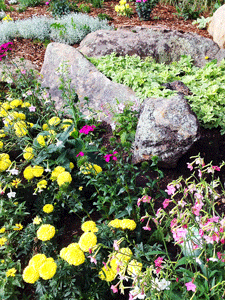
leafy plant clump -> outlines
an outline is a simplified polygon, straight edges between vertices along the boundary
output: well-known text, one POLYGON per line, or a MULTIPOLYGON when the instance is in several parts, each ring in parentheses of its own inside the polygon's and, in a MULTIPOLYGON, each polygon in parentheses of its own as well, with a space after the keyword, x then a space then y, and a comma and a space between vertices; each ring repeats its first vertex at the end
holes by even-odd
POLYGON ((170 90, 162 86, 163 83, 172 82, 176 80, 180 80, 187 85, 193 94, 189 96, 185 96, 189 102, 193 111, 196 113, 198 119, 205 128, 221 128, 221 133, 225 135, 225 123, 224 119, 225 113, 225 91, 224 87, 225 69, 225 60, 222 61, 218 67, 216 60, 209 61, 203 68, 198 68, 193 65, 191 57, 182 57, 179 62, 174 62, 169 65, 161 64, 156 63, 153 59, 149 57, 144 60, 137 56, 116 57, 115 53, 107 56, 99 58, 89 58, 91 62, 95 64, 97 68, 113 81, 126 85, 133 89, 141 100, 150 97, 170 97, 177 92, 170 90))
POLYGON ((34 17, 22 20, 18 20, 14 22, 4 22, 0 23, 0 44, 7 42, 12 39, 16 37, 28 38, 33 39, 38 39, 42 41, 47 40, 52 40, 56 42, 60 42, 72 45, 81 41, 88 33, 101 29, 112 29, 112 26, 107 25, 107 20, 100 20, 96 18, 91 17, 85 14, 80 14, 73 13, 57 19, 45 17, 34 17))

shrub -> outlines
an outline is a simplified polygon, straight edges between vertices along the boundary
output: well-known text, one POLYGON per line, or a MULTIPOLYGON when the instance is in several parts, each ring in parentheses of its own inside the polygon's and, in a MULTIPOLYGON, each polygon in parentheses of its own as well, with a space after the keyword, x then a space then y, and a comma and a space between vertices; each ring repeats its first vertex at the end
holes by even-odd
POLYGON ((19 0, 19 2, 20 6, 25 7, 33 7, 38 6, 43 3, 43 0, 19 0))

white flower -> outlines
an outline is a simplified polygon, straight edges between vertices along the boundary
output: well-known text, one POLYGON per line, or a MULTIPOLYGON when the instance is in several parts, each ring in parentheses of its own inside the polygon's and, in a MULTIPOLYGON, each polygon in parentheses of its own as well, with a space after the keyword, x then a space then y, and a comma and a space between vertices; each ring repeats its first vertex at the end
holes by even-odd
POLYGON ((158 291, 163 290, 168 290, 170 289, 169 286, 171 283, 171 281, 167 281, 164 279, 163 278, 160 282, 158 278, 156 278, 153 282, 153 287, 157 289, 158 291))
POLYGON ((19 171, 16 169, 10 169, 12 170, 7 170, 7 172, 8 172, 12 175, 18 175, 19 171))
POLYGON ((8 193, 7 194, 7 195, 9 199, 14 198, 15 198, 16 194, 16 192, 12 192, 12 191, 8 193))
POLYGON ((51 169, 47 167, 45 170, 45 172, 51 172, 51 169))
POLYGON ((130 291, 130 295, 134 298, 132 298, 133 300, 138 299, 145 299, 146 296, 144 292, 140 290, 141 289, 137 286, 136 285, 134 289, 130 291))
POLYGON ((211 257, 210 259, 209 257, 209 261, 216 262, 219 260, 216 258, 211 257))
POLYGON ((62 146, 60 147, 66 147, 64 146, 62 141, 57 140, 56 146, 58 147, 62 146))
POLYGON ((196 262, 197 263, 200 265, 202 264, 201 260, 197 257, 193 257, 193 258, 196 262))

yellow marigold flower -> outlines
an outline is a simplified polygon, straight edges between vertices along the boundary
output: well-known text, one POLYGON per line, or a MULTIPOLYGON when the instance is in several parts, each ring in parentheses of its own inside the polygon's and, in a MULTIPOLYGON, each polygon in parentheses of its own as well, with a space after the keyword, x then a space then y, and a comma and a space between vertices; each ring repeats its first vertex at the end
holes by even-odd
POLYGON ((0 106, 5 110, 9 110, 10 109, 10 105, 9 102, 5 102, 0 106))
POLYGON ((33 148, 31 147, 27 147, 24 151, 24 152, 23 156, 25 160, 31 160, 34 156, 33 152, 33 148))
POLYGON ((136 224, 134 220, 127 219, 123 219, 121 222, 121 229, 125 230, 124 229, 134 230, 136 228, 136 224))
POLYGON ((0 246, 2 246, 7 242, 7 238, 3 237, 1 238, 0 239, 0 246))
POLYGON ((51 204, 47 204, 43 207, 43 211, 46 213, 50 213, 54 210, 54 206, 51 204))
POLYGON ((71 174, 69 172, 65 171, 61 173, 60 173, 57 178, 57 182, 59 186, 61 186, 66 183, 71 183, 72 179, 71 174))
POLYGON ((44 171, 44 168, 41 166, 40 166, 37 165, 33 167, 33 175, 36 177, 41 177, 44 171))
POLYGON ((24 178, 28 180, 30 180, 34 178, 33 170, 32 166, 27 166, 23 172, 24 178))
POLYGON ((10 103, 10 107, 13 109, 17 107, 22 105, 23 104, 22 100, 16 99, 14 101, 13 99, 10 103))
MULTIPOLYGON (((2 138, 6 136, 6 134, 5 134, 3 129, 1 129, 0 132, 0 138, 2 138)), ((0 115, 0 117, 1 117, 1 116, 0 115)))
POLYGON ((79 245, 82 251, 87 252, 88 252, 90 248, 94 247, 97 243, 97 239, 96 235, 92 232, 86 232, 82 234, 79 240, 79 245))
POLYGON ((2 143, 4 142, 0 141, 0 149, 2 149, 4 144, 2 143))
POLYGON ((95 164, 93 164, 93 165, 89 163, 89 164, 84 165, 80 167, 80 171, 84 174, 89 174, 94 173, 92 174, 97 174, 101 172, 102 172, 102 168, 99 166, 95 164))
POLYGON ((33 224, 38 225, 42 222, 42 219, 38 216, 36 216, 33 220, 33 224))
POLYGON ((27 122, 27 123, 30 127, 31 129, 34 125, 34 124, 30 122, 27 122))
POLYGON ((88 231, 93 232, 98 232, 98 228, 96 227, 96 223, 93 221, 87 221, 83 223, 81 227, 81 229, 85 232, 90 232, 88 231))
POLYGON ((52 117, 48 122, 50 126, 55 126, 59 124, 61 120, 60 119, 59 117, 52 117))
POLYGON ((18 119, 25 120, 26 119, 26 115, 22 113, 16 113, 16 118, 18 119))
POLYGON ((210 58, 207 56, 205 56, 205 59, 208 60, 210 58))
POLYGON ((51 178, 49 178, 53 181, 55 181, 59 175, 60 174, 65 171, 65 168, 60 166, 58 166, 52 171, 51 178))
POLYGON ((46 280, 50 279, 54 276, 56 272, 57 266, 53 259, 54 258, 47 258, 47 260, 40 266, 39 270, 39 274, 42 279, 46 280))
POLYGON ((68 246, 69 247, 63 248, 61 249, 60 253, 60 257, 65 260, 71 265, 77 266, 82 264, 85 260, 85 256, 83 251, 80 248, 78 243, 73 243, 68 246))
POLYGON ((71 170, 74 168, 74 165, 71 161, 69 165, 69 166, 71 170))
POLYGON ((0 234, 6 233, 5 232, 6 228, 4 227, 3 226, 0 230, 0 234))
POLYGON ((26 107, 30 107, 32 105, 30 103, 26 101, 27 102, 24 102, 21 106, 21 107, 26 108, 26 107))
POLYGON ((49 130, 49 128, 47 124, 45 124, 47 123, 43 124, 42 129, 45 131, 49 130))
POLYGON ((40 145, 44 147, 46 145, 44 137, 42 135, 38 135, 37 140, 37 141, 40 145))
POLYGON ((35 270, 33 266, 29 266, 29 264, 23 271, 22 277, 25 282, 27 283, 34 284, 39 278, 39 272, 36 270, 35 270))
POLYGON ((3 258, 1 261, 2 264, 6 262, 5 261, 3 258))
POLYGON ((73 120, 69 119, 65 119, 61 122, 64 123, 70 123, 68 124, 62 124, 62 129, 66 129, 70 126, 71 126, 72 123, 73 125, 73 120))
POLYGON ((140 274, 142 269, 142 263, 141 263, 136 260, 131 260, 128 265, 127 268, 127 273, 132 276, 136 276, 140 274))
POLYGON ((128 262, 131 258, 132 254, 133 255, 132 251, 128 248, 121 248, 117 254, 115 256, 117 260, 124 262, 128 262))
POLYGON ((24 121, 18 121, 14 124, 15 134, 19 137, 21 137, 25 136, 28 132, 26 124, 24 121))
POLYGON ((37 183, 37 188, 40 189, 45 189, 47 186, 47 181, 46 180, 42 180, 37 183))
POLYGON ((121 228, 121 220, 117 219, 110 221, 108 225, 110 227, 117 228, 121 228))
POLYGON ((12 229, 15 231, 19 231, 23 229, 23 225, 20 223, 15 224, 15 227, 12 229))
POLYGON ((129 4, 125 4, 125 8, 128 9, 129 8, 129 4))
POLYGON ((46 261, 47 257, 43 254, 37 254, 33 256, 30 260, 28 265, 32 267, 37 271, 39 272, 39 269, 42 264, 46 261))
POLYGON ((8 277, 15 277, 15 273, 18 271, 14 268, 10 268, 12 269, 7 270, 6 275, 8 277))
POLYGON ((11 160, 9 159, 9 155, 5 153, 1 153, 0 156, 0 172, 2 172, 6 170, 11 164, 11 160))
POLYGON ((17 178, 13 180, 11 184, 13 186, 16 188, 18 188, 18 186, 21 182, 22 181, 18 178, 17 178))
POLYGON ((43 241, 47 241, 54 237, 55 233, 55 227, 49 224, 43 224, 37 231, 37 237, 38 239, 43 241))
POLYGON ((106 280, 104 281, 110 282, 114 280, 117 274, 115 271, 108 266, 106 267, 105 265, 99 273, 99 276, 101 280, 106 280))
POLYGON ((83 186, 81 186, 78 188, 80 192, 81 191, 83 190, 83 186))

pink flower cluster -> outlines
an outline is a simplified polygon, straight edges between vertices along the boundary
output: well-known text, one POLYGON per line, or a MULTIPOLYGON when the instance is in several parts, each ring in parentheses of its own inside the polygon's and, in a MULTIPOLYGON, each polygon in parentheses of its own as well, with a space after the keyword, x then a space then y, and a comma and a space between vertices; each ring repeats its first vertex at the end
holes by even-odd
POLYGON ((13 48, 9 48, 9 44, 10 45, 14 44, 11 42, 7 42, 9 43, 2 44, 0 47, 0 60, 1 62, 2 58, 6 56, 7 52, 7 51, 11 51, 12 49, 13 48))
POLYGON ((94 125, 89 126, 91 125, 86 125, 82 127, 79 132, 82 133, 86 134, 86 135, 91 131, 95 131, 93 130, 97 127, 94 125))
POLYGON ((117 157, 115 155, 119 152, 115 151, 114 150, 113 154, 106 154, 104 157, 106 162, 109 162, 111 158, 111 156, 114 161, 118 160, 117 159, 117 157))
POLYGON ((162 268, 163 258, 161 257, 159 257, 154 261, 156 269, 156 273, 158 274, 162 268))

